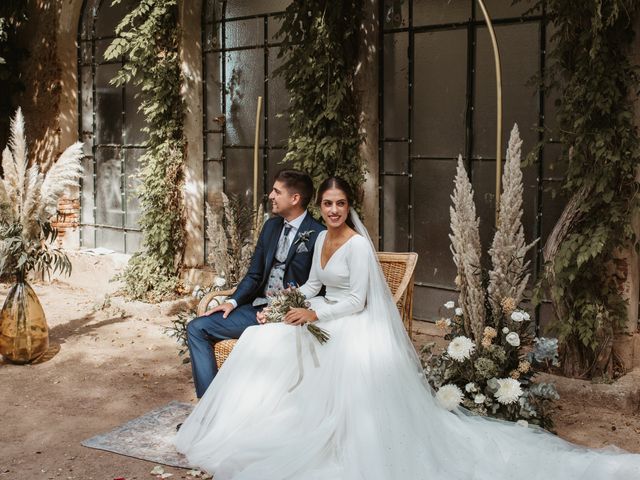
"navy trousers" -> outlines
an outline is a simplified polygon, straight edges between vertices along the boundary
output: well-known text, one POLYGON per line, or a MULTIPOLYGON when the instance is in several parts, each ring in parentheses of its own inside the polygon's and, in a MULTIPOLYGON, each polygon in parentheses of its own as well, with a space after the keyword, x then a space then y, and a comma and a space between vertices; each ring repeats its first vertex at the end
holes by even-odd
POLYGON ((257 325, 256 315, 263 307, 255 307, 251 305, 243 305, 234 309, 227 318, 223 318, 222 312, 216 312, 212 315, 197 317, 187 324, 187 336, 193 375, 197 397, 201 398, 213 380, 218 371, 211 343, 229 339, 238 339, 245 329, 250 326, 257 325))

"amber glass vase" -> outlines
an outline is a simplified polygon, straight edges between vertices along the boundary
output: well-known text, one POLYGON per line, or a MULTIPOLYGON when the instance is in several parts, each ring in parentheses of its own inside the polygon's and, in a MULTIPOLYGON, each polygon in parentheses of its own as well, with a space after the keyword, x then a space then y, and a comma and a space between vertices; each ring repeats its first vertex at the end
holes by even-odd
POLYGON ((48 328, 43 309, 35 292, 25 280, 19 276, 9 292, 0 313, 0 354, 6 359, 13 363, 24 364, 33 361, 48 350, 49 342, 48 328))

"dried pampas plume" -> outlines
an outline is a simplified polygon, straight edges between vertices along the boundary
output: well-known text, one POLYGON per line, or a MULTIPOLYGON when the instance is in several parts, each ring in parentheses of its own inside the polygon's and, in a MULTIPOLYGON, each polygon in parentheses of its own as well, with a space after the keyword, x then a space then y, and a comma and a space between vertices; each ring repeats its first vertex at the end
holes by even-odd
POLYGON ((492 262, 492 269, 489 273, 488 295, 494 312, 500 312, 502 299, 512 298, 516 306, 520 303, 530 275, 527 271, 530 262, 525 260, 526 253, 532 248, 536 241, 526 245, 522 220, 523 189, 521 163, 521 149, 522 145, 517 124, 515 124, 511 132, 502 179, 503 192, 500 199, 498 222, 492 245, 489 252, 492 262))
POLYGON ((451 234, 449 235, 454 262, 457 267, 460 280, 460 291, 459 304, 463 307, 466 334, 474 338, 476 343, 481 341, 485 323, 484 296, 481 275, 481 249, 479 233, 479 223, 473 199, 473 190, 465 169, 461 156, 459 156, 456 175, 454 183, 454 191, 451 197, 453 205, 450 209, 451 225, 451 234))
POLYGON ((56 215, 58 200, 69 188, 77 186, 82 172, 81 160, 82 156, 82 144, 78 142, 66 149, 57 162, 45 173, 41 172, 37 163, 28 168, 27 148, 24 125, 24 118, 20 108, 11 122, 11 131, 9 145, 2 153, 2 164, 4 176, 0 182, 0 222, 7 224, 22 224, 23 238, 28 242, 39 241, 41 230, 40 224, 51 221, 52 217, 56 215))

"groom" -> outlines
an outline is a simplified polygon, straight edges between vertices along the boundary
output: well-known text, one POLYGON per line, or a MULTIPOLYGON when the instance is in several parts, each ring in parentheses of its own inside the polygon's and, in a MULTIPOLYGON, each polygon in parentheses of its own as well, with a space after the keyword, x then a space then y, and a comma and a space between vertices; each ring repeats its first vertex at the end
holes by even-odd
POLYGON ((273 188, 269 196, 274 217, 265 222, 247 273, 227 302, 217 306, 191 321, 187 327, 187 336, 197 397, 201 398, 217 373, 217 368, 211 344, 226 339, 237 339, 247 327, 259 324, 256 316, 266 305, 266 292, 281 289, 290 285, 302 285, 308 280, 316 237, 325 227, 316 221, 306 209, 314 193, 312 179, 305 173, 294 170, 282 170, 275 176, 273 188))

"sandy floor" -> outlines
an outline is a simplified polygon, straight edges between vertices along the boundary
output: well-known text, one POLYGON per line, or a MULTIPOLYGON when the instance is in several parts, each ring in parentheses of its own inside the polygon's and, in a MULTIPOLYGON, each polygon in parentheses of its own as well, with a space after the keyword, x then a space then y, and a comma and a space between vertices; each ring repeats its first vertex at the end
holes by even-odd
MULTIPOLYGON (((174 340, 162 332, 180 305, 172 304, 149 305, 113 298, 109 303, 86 290, 56 282, 51 285, 34 285, 47 313, 55 355, 48 361, 30 366, 0 365, 0 480, 61 479, 99 480, 124 478, 128 480, 150 478, 154 464, 118 455, 82 447, 80 441, 110 429, 172 400, 194 402, 194 395, 189 366, 181 363, 174 340)), ((563 437, 582 444, 595 447, 612 444, 640 453, 640 415, 594 407, 580 395, 572 394, 561 400, 556 418, 558 432, 563 437)), ((421 343, 432 338, 433 328, 419 327, 416 340, 421 343)), ((186 471, 167 467, 173 478, 192 478, 186 471)), ((9 286, 0 284, 0 299, 6 295, 9 286)))

